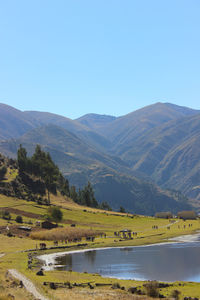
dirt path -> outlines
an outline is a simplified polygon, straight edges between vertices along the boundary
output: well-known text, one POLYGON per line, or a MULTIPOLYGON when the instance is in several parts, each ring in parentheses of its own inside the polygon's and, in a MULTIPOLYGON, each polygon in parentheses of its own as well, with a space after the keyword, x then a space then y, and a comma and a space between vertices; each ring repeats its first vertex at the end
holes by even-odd
POLYGON ((14 277, 19 280, 23 282, 23 284, 27 291, 31 293, 36 299, 45 300, 49 300, 49 299, 40 294, 33 283, 27 278, 15 269, 9 269, 8 272, 14 277))

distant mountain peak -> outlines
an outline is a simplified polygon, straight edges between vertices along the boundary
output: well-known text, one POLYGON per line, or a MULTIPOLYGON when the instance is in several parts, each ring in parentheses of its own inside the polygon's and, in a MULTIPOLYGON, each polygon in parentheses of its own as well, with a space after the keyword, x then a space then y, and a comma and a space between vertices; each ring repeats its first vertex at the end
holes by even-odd
POLYGON ((86 126, 91 129, 95 130, 99 128, 108 124, 109 124, 117 119, 117 117, 109 115, 103 114, 103 115, 92 113, 90 113, 85 115, 75 120, 81 124, 86 126))

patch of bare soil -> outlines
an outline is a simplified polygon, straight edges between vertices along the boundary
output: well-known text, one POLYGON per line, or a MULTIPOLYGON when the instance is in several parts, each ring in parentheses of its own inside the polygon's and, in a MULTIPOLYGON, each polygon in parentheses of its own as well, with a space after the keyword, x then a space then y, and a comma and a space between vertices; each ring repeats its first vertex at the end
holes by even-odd
POLYGON ((2 207, 1 210, 5 210, 9 212, 14 214, 23 216, 37 219, 40 218, 44 217, 43 216, 39 214, 28 212, 14 208, 12 208, 2 207))

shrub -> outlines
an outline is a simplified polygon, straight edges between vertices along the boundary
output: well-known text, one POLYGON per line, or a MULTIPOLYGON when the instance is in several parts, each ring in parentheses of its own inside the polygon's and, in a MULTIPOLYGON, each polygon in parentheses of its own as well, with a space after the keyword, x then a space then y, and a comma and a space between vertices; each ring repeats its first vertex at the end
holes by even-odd
POLYGON ((119 212, 121 213, 125 213, 126 212, 124 207, 122 206, 120 206, 119 212))
POLYGON ((151 281, 151 282, 144 284, 144 288, 145 286, 147 296, 157 298, 155 297, 159 297, 159 285, 157 281, 151 281))
POLYGON ((2 166, 1 168, 0 166, 0 180, 4 179, 5 173, 6 175, 7 170, 6 166, 2 166))
POLYGON ((181 292, 178 290, 173 290, 171 294, 171 297, 175 299, 176 300, 178 300, 180 296, 181 292))
POLYGON ((23 219, 22 216, 18 215, 15 220, 16 220, 17 223, 23 223, 23 219))
POLYGON ((57 223, 61 221, 63 217, 63 214, 61 210, 59 209, 61 208, 51 206, 51 207, 48 208, 47 213, 47 219, 50 220, 51 220, 57 223))
POLYGON ((119 283, 115 283, 112 285, 112 289, 120 289, 121 287, 119 283))
POLYGON ((1 214, 2 218, 6 220, 10 220, 11 219, 11 215, 10 215, 9 211, 5 211, 7 210, 1 212, 1 214))

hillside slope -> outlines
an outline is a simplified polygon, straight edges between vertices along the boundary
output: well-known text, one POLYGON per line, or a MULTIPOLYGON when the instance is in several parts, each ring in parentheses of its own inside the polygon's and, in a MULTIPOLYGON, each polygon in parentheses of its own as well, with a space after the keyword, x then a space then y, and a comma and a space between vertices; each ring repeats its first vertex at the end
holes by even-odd
POLYGON ((14 108, 5 104, 0 103, 0 138, 1 140, 5 140, 10 138, 14 138, 18 137, 22 135, 26 132, 30 130, 35 127, 35 123, 26 116, 21 111, 14 108))
POLYGON ((89 146, 73 134, 64 129, 54 125, 48 125, 33 130, 18 139, 0 143, 0 151, 5 154, 9 154, 9 156, 15 156, 19 145, 22 144, 27 150, 29 155, 33 154, 36 145, 40 144, 44 150, 49 152, 51 156, 62 172, 69 180, 71 184, 81 187, 86 184, 89 179, 94 186, 96 198, 99 202, 106 201, 117 211, 121 205, 131 212, 140 213, 153 214, 160 210, 167 210, 176 211, 182 208, 186 209, 190 207, 187 203, 187 200, 182 197, 177 197, 174 195, 140 179, 126 175, 128 172, 126 165, 120 160, 101 153, 89 146))
POLYGON ((123 154, 127 149, 131 148, 135 140, 148 131, 166 123, 172 120, 174 120, 199 113, 197 110, 193 110, 189 108, 179 106, 167 103, 157 103, 152 105, 151 105, 135 111, 124 116, 120 117, 115 120, 100 127, 101 128, 96 128, 97 132, 102 134, 106 138, 111 141, 111 146, 109 150, 112 154, 119 155, 123 154))
POLYGON ((138 138, 132 145, 121 157, 135 170, 150 176, 160 185, 166 188, 173 188, 181 191, 190 197, 199 199, 200 195, 199 183, 200 157, 199 149, 200 137, 200 114, 169 122, 157 128, 152 130, 138 138))

